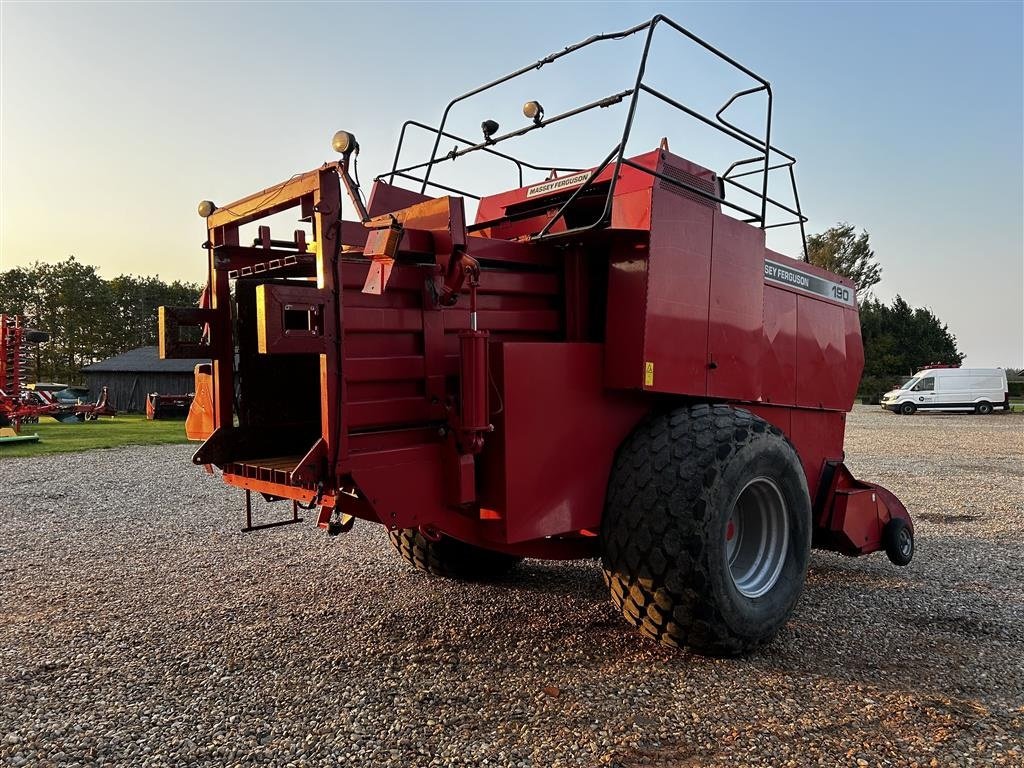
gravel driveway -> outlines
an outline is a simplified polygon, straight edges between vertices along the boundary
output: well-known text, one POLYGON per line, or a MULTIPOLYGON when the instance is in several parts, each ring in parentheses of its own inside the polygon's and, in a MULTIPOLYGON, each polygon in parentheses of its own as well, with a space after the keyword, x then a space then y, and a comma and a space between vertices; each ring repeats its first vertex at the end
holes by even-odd
MULTIPOLYGON (((0 459, 0 760, 6 764, 455 766, 1024 765, 1024 469, 1024 418, 1017 416, 895 416, 860 406, 850 418, 846 449, 854 474, 888 485, 917 517, 917 556, 910 568, 896 569, 880 554, 856 560, 815 552, 805 593, 787 627, 770 647, 745 659, 709 659, 656 646, 628 630, 608 601, 597 564, 526 561, 506 584, 482 586, 447 582, 412 570, 391 551, 382 528, 359 522, 351 533, 331 540, 309 524, 241 535, 242 495, 188 464, 189 445, 126 449, 30 459, 0 459)), ((280 516, 284 506, 259 505, 256 515, 280 516)))

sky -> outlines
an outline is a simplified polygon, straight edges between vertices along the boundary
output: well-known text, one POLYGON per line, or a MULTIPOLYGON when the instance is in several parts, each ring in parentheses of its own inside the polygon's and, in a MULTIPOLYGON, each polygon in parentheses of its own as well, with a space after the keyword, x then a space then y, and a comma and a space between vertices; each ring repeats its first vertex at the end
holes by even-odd
MULTIPOLYGON (((399 130, 406 118, 436 124, 448 99, 593 34, 624 29, 663 12, 773 83, 773 143, 796 156, 800 201, 814 233, 843 220, 867 231, 884 273, 874 295, 931 308, 954 332, 970 366, 1024 366, 1024 3, 464 3, 282 4, 192 3, 19 3, 0 1, 0 269, 75 256, 109 278, 126 272, 197 281, 205 280, 204 228, 195 208, 201 198, 225 203, 334 159, 329 139, 340 127, 357 134, 363 184, 391 167, 399 130)), ((548 116, 630 86, 639 51, 637 40, 594 46, 579 61, 547 67, 509 88, 453 110, 451 127, 475 140, 481 119, 496 118, 506 129, 524 124, 520 104, 532 97, 546 105, 548 116)), ((672 97, 701 108, 720 103, 744 82, 696 50, 660 32, 651 53, 650 81, 672 97)), ((545 165, 593 166, 613 147, 625 117, 620 107, 530 134, 523 151, 545 165)), ((673 151, 717 171, 743 154, 669 112, 641 104, 629 153, 648 151, 665 135, 673 151)), ((518 185, 506 167, 466 159, 451 167, 448 178, 488 194, 518 185)), ((743 127, 757 127, 765 105, 746 100, 734 112, 743 127)), ((768 243, 795 257, 800 249, 793 230, 780 229, 768 243)), ((426 157, 422 137, 413 137, 403 158, 411 164, 426 157)))

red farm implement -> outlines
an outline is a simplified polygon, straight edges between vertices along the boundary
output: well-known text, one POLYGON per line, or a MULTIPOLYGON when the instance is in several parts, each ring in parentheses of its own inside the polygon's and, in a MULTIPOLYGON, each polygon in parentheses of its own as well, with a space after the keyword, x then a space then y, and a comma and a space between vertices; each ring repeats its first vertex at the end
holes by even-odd
POLYGON ((13 441, 22 424, 35 423, 43 416, 48 416, 64 423, 73 423, 96 419, 100 416, 114 416, 117 412, 109 405, 105 386, 97 403, 61 402, 50 389, 33 385, 26 386, 27 370, 26 344, 43 342, 49 339, 49 333, 26 328, 22 317, 3 314, 0 318, 0 428, 5 428, 14 434, 7 434, 4 439, 13 441))
POLYGON ((844 429, 864 361, 854 286, 849 280, 765 247, 771 211, 804 233, 791 156, 771 144, 771 90, 767 81, 663 16, 626 31, 589 38, 451 101, 438 126, 405 122, 391 171, 377 178, 367 201, 350 172, 359 147, 351 133, 334 135, 341 159, 220 208, 205 200, 209 285, 202 308, 161 309, 161 355, 213 359, 196 383, 208 392, 191 434, 206 438, 193 461, 219 467, 227 484, 292 503, 318 512, 319 525, 334 534, 358 518, 385 524, 400 555, 423 570, 466 579, 499 575, 523 558, 601 558, 613 599, 628 620, 654 639, 711 653, 737 653, 766 642, 782 626, 801 592, 811 546, 856 556, 884 549, 895 563, 906 564, 913 554, 913 526, 903 504, 881 486, 855 480, 843 462, 844 429), (505 133, 485 119, 480 140, 462 139, 448 123, 454 107, 589 47, 638 36, 644 45, 632 88, 546 118, 539 102, 526 102, 524 124, 505 133), (655 31, 692 45, 751 81, 710 117, 650 86, 644 76, 655 31), (641 96, 715 130, 742 149, 741 158, 719 174, 661 148, 632 155, 626 151, 641 96), (626 115, 597 165, 570 168, 528 163, 503 151, 506 142, 617 105, 626 115), (487 196, 441 183, 436 172, 469 155, 507 161, 519 177, 512 189, 487 196), (723 116, 735 102, 753 98, 764 104, 760 134, 739 128, 723 116), (293 209, 305 226, 290 239, 273 239, 263 219, 293 209), (434 147, 424 162, 402 164, 407 133, 425 131, 434 147), (769 196, 769 177, 782 177, 792 203, 769 196), (201 341, 181 340, 184 326, 201 327, 201 341), (474 221, 466 218, 465 199, 477 201, 474 221), (343 218, 343 187, 351 203, 352 218, 343 218), (244 245, 240 229, 254 226, 255 238, 244 245))
POLYGON ((48 334, 25 327, 23 319, 19 316, 0 314, 0 442, 19 442, 39 440, 36 435, 18 435, 22 422, 37 420, 38 415, 36 407, 26 402, 24 387, 27 375, 26 343, 37 343, 48 339, 48 334))

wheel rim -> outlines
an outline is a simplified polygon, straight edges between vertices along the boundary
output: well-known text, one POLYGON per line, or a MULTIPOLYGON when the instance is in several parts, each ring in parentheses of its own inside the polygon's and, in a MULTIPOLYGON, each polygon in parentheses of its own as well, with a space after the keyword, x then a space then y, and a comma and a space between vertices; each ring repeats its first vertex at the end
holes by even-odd
POLYGON ((789 515, 787 506, 780 490, 775 482, 765 477, 759 477, 750 481, 739 494, 726 524, 725 547, 731 578, 736 589, 747 598, 756 598, 766 594, 778 581, 788 553, 789 541, 789 515))
POLYGON ((911 533, 904 527, 899 533, 897 540, 897 545, 902 556, 906 558, 909 558, 912 552, 913 543, 911 533))

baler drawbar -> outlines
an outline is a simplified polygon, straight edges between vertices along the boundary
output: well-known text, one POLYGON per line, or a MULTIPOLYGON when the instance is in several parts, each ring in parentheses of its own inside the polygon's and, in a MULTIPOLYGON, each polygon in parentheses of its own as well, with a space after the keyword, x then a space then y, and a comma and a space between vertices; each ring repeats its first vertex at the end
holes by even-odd
POLYGON ((319 526, 341 533, 357 518, 385 524, 397 551, 419 569, 462 579, 501 576, 523 558, 601 558, 613 599, 629 622, 654 639, 711 653, 739 653, 765 643, 782 627, 801 593, 811 546, 857 556, 884 549, 897 565, 913 556, 913 524, 892 492, 854 478, 843 462, 844 431, 864 362, 853 282, 806 262, 766 248, 766 229, 804 225, 791 157, 771 144, 770 83, 671 20, 660 16, 628 30, 589 38, 450 101, 438 126, 406 121, 390 172, 376 178, 366 201, 353 170, 360 147, 352 134, 339 130, 332 143, 342 158, 225 206, 203 201, 209 277, 200 308, 160 308, 160 356, 211 359, 199 368, 188 433, 204 440, 193 461, 220 469, 226 482, 271 501, 292 500, 292 514, 280 523, 297 522, 299 507, 316 511, 319 526), (495 120, 483 120, 481 139, 464 139, 448 126, 454 109, 478 94, 513 83, 584 48, 639 37, 644 43, 633 87, 547 118, 536 100, 524 104, 525 124, 503 134, 495 120), (645 72, 656 31, 693 45, 752 81, 710 117, 647 84, 645 72), (746 154, 719 174, 669 151, 667 142, 640 155, 626 152, 641 97, 669 107, 732 140, 746 154), (527 163, 499 146, 583 114, 618 107, 627 114, 608 154, 590 168, 527 163), (492 195, 466 191, 440 180, 437 172, 467 155, 506 161, 516 175, 515 187, 492 195), (724 116, 735 102, 752 97, 765 100, 763 134, 740 128, 724 116), (425 163, 402 164, 408 135, 426 133, 434 147, 425 163), (265 219, 294 210, 303 226, 287 239, 274 239, 265 219), (786 203, 769 195, 769 179, 779 174, 791 192, 786 203), (343 189, 355 215, 343 218, 343 189), (472 222, 466 217, 466 199, 476 203, 472 222), (441 140, 457 143, 446 155, 441 140))

